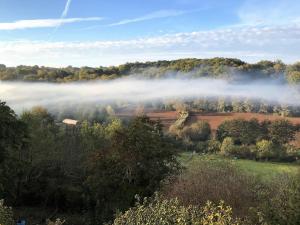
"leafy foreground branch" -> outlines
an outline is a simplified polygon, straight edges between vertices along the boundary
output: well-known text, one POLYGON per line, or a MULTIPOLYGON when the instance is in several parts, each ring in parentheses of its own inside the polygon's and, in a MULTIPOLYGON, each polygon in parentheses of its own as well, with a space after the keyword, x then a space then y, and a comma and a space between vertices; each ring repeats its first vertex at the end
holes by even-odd
POLYGON ((4 200, 0 200, 0 225, 14 225, 13 214, 12 208, 8 207, 4 205, 4 200))
POLYGON ((124 213, 119 215, 115 220, 113 224, 115 225, 136 224, 142 224, 147 225, 158 224, 165 225, 163 224, 186 225, 234 225, 247 224, 239 219, 234 217, 232 212, 232 208, 228 206, 227 207, 223 201, 216 205, 209 201, 202 207, 189 205, 190 206, 182 206, 177 198, 166 200, 161 199, 157 194, 153 200, 145 198, 142 204, 138 203, 135 207, 130 209, 124 213))

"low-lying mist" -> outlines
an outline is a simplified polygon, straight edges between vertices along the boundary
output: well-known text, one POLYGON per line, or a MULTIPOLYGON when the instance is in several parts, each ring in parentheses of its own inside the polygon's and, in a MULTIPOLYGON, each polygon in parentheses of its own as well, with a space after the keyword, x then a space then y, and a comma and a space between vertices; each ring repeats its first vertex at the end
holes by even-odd
POLYGON ((94 81, 58 84, 50 83, 3 82, 0 82, 0 100, 8 103, 17 113, 35 106, 42 106, 46 107, 64 104, 68 105, 91 104, 106 104, 118 102, 138 103, 174 99, 186 99, 190 100, 205 97, 216 97, 245 98, 255 100, 262 100, 272 104, 273 103, 294 106, 300 106, 300 101, 299 86, 291 86, 278 80, 266 79, 251 81, 248 80, 236 82, 225 81, 227 80, 202 78, 196 79, 176 79, 172 78, 164 79, 137 79, 132 77, 106 81, 94 81))

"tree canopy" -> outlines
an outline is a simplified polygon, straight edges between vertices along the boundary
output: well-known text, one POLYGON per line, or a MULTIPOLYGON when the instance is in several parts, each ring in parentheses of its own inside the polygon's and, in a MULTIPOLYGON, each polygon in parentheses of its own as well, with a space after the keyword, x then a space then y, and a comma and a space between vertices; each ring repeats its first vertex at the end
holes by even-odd
POLYGON ((15 67, 7 67, 4 65, 0 65, 0 80, 12 80, 35 81, 64 82, 83 80, 90 80, 99 79, 103 80, 119 78, 130 75, 134 75, 145 78, 157 78, 169 76, 171 75, 177 77, 188 77, 192 78, 199 77, 217 77, 228 78, 233 76, 231 75, 240 75, 244 77, 258 78, 277 77, 286 75, 286 79, 292 83, 299 82, 299 75, 300 69, 299 62, 291 65, 285 65, 281 60, 273 61, 269 61, 265 60, 252 64, 244 62, 238 59, 230 58, 223 58, 201 59, 189 58, 191 59, 181 59, 169 61, 162 61, 139 63, 141 62, 127 63, 119 66, 103 67, 82 67, 80 68, 71 66, 63 68, 55 68, 39 66, 26 66, 22 65, 15 67))

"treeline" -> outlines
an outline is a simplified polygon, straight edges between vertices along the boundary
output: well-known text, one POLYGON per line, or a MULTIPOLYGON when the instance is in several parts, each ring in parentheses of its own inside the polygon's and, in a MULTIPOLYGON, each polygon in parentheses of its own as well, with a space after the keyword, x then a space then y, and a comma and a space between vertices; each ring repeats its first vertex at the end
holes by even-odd
MULTIPOLYGON (((143 197, 150 196, 157 190, 161 181, 171 174, 177 173, 179 167, 176 149, 172 146, 162 131, 162 127, 159 122, 154 122, 146 117, 139 117, 124 125, 120 120, 115 119, 105 124, 97 122, 91 123, 85 121, 79 126, 57 125, 52 116, 44 108, 36 108, 25 112, 18 118, 10 108, 1 101, 0 108, 0 152, 1 156, 0 171, 0 199, 4 199, 8 205, 16 207, 33 207, 53 210, 49 215, 61 212, 80 215, 78 224, 102 224, 113 219, 116 212, 125 210, 132 206, 136 195, 143 197)), ((17 216, 25 218, 29 217, 21 213, 17 216)), ((2 209, 0 203, 0 223, 2 209)), ((76 224, 75 219, 68 224, 76 224)), ((46 221, 34 221, 39 224, 46 221)))
POLYGON ((179 100, 169 101, 158 103, 153 104, 152 108, 157 108, 163 110, 172 110, 170 111, 179 110, 186 110, 200 112, 211 112, 226 113, 230 112, 243 113, 253 113, 270 114, 279 115, 284 117, 293 116, 300 116, 300 107, 296 105, 291 105, 281 104, 274 102, 272 103, 257 99, 241 98, 228 98, 220 97, 208 98, 210 97, 204 98, 200 97, 192 101, 188 100, 179 100))
POLYGON ((81 104, 77 105, 67 104, 52 104, 47 107, 49 111, 57 121, 61 121, 66 118, 72 118, 78 120, 99 121, 104 122, 111 119, 111 118, 121 116, 125 114, 130 115, 137 115, 149 112, 158 111, 162 112, 175 111, 189 111, 192 113, 250 113, 269 114, 278 115, 284 117, 295 117, 300 116, 300 106, 271 103, 260 100, 255 100, 244 98, 226 98, 220 97, 218 98, 198 98, 194 100, 186 99, 178 99, 161 101, 157 101, 141 103, 129 103, 120 101, 115 103, 105 104, 81 104))
POLYGON ((300 149, 290 144, 295 138, 296 132, 300 130, 300 127, 293 125, 290 121, 283 119, 272 121, 267 120, 260 122, 254 118, 249 120, 239 119, 227 120, 220 124, 216 131, 215 136, 212 132, 209 123, 201 120, 190 125, 178 124, 176 123, 169 128, 169 132, 178 140, 182 141, 182 147, 190 151, 195 151, 201 153, 218 154, 245 159, 260 160, 266 161, 270 160, 277 161, 284 161, 288 162, 297 161, 300 157, 300 149))
POLYGON ((92 80, 99 79, 101 80, 114 79, 130 75, 135 75, 142 78, 160 78, 172 76, 173 77, 189 78, 208 77, 230 78, 234 75, 239 75, 253 79, 262 78, 275 78, 282 77, 291 83, 298 83, 300 80, 300 62, 288 66, 281 61, 262 61, 252 64, 244 62, 238 59, 226 58, 214 58, 212 59, 184 59, 169 61, 163 61, 139 63, 129 63, 118 66, 104 67, 98 67, 94 68, 90 67, 83 67, 79 68, 70 66, 65 68, 56 68, 33 66, 28 66, 6 67, 4 64, 0 65, 0 80, 42 81, 55 82, 65 82, 85 80, 92 80))
POLYGON ((257 119, 246 120, 237 119, 229 121, 225 121, 217 128, 216 139, 221 143, 220 148, 220 153, 229 156, 235 156, 241 158, 261 160, 290 161, 298 160, 300 154, 300 150, 289 143, 295 139, 295 135, 299 127, 294 125, 287 120, 282 119, 282 120, 271 121, 265 120, 260 123, 257 119))

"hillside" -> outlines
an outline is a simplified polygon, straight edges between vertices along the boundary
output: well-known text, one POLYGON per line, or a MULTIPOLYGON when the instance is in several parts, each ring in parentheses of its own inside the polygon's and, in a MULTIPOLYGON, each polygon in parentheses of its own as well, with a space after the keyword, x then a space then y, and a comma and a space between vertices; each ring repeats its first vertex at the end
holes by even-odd
POLYGON ((123 64, 119 66, 104 67, 100 66, 95 68, 89 67, 83 67, 79 68, 70 66, 65 68, 55 68, 39 66, 26 66, 22 65, 15 67, 6 67, 4 64, 0 65, 0 80, 38 81, 59 82, 65 82, 89 80, 103 80, 114 79, 133 75, 140 78, 152 78, 175 77, 189 78, 208 77, 214 77, 231 79, 236 75, 240 75, 243 77, 248 77, 252 79, 274 77, 282 77, 293 83, 300 81, 300 63, 296 63, 292 65, 287 65, 280 61, 262 61, 252 64, 244 62, 238 59, 228 58, 214 58, 210 59, 183 59, 168 61, 162 61, 139 63, 141 62, 123 64))

